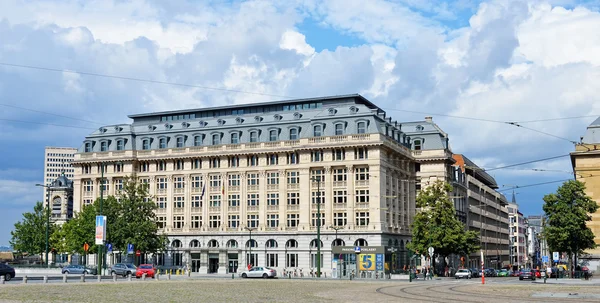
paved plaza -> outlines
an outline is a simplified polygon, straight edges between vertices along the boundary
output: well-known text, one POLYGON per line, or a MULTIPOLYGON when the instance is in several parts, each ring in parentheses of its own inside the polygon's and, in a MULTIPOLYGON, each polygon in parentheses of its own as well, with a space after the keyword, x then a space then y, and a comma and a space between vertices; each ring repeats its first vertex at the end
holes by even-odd
POLYGON ((600 281, 560 280, 548 281, 548 284, 526 281, 519 281, 513 278, 491 278, 483 286, 478 279, 468 280, 440 279, 429 281, 398 281, 388 280, 366 281, 362 280, 302 279, 232 279, 204 277, 190 278, 180 276, 171 280, 135 280, 119 279, 116 283, 107 279, 99 283, 94 279, 89 279, 82 283, 75 279, 69 280, 66 284, 56 280, 45 285, 39 282, 24 284, 20 281, 12 281, 0 286, 0 302, 73 302, 130 301, 134 298, 138 301, 167 302, 484 302, 488 303, 503 302, 600 302, 600 281))

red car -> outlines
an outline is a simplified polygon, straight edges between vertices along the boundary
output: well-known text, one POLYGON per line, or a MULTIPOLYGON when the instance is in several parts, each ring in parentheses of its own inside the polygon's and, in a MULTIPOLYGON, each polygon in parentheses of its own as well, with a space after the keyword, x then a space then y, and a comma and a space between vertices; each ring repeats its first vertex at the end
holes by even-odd
POLYGON ((141 278, 144 273, 146 274, 146 277, 151 278, 149 277, 154 278, 156 270, 152 264, 142 264, 138 266, 136 273, 136 278, 141 278))

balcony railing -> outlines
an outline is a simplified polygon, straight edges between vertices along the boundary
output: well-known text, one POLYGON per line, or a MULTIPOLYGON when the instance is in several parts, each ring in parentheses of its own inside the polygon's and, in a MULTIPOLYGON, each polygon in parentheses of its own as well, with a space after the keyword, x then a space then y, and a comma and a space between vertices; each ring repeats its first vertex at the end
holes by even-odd
POLYGON ((259 207, 254 205, 251 205, 247 206, 247 211, 250 212, 254 211, 258 211, 259 207))
POLYGON ((279 210, 279 205, 268 205, 267 208, 268 211, 275 211, 279 210))
POLYGON ((347 207, 347 203, 334 203, 333 205, 333 209, 346 209, 347 207))
POLYGON ((267 186, 267 190, 278 190, 279 188, 279 184, 268 184, 267 186))
POLYGON ((288 183, 287 185, 287 189, 290 190, 295 190, 299 189, 299 184, 297 183, 288 183))
POLYGON ((288 211, 295 210, 299 210, 299 205, 297 204, 288 204, 286 208, 288 211))
POLYGON ((228 211, 231 212, 239 212, 240 208, 239 206, 228 206, 228 211))
POLYGON ((200 207, 192 207, 191 209, 191 213, 202 213, 202 208, 200 207))
POLYGON ((213 207, 209 207, 209 212, 213 213, 217 213, 221 211, 221 207, 219 206, 211 206, 213 207))

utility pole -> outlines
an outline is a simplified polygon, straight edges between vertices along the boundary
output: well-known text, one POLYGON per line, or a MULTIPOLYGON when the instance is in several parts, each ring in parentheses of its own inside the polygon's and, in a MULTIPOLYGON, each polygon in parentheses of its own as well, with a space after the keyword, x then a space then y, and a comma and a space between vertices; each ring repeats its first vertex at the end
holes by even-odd
POLYGON ((44 184, 36 184, 36 186, 43 187, 45 188, 46 192, 46 220, 45 251, 46 265, 48 269, 50 267, 49 262, 49 235, 50 221, 50 217, 49 196, 50 198, 49 186, 44 184))
POLYGON ((248 242, 249 250, 249 257, 248 264, 253 264, 253 266, 257 265, 252 263, 254 263, 254 262, 252 254, 252 248, 253 244, 252 239, 252 231, 256 229, 255 228, 245 227, 245 229, 249 231, 249 244, 248 242))
MULTIPOLYGON (((104 181, 104 173, 105 167, 104 163, 100 163, 101 171, 100 191, 100 195, 99 215, 102 216, 103 201, 104 181)), ((98 271, 98 275, 102 275, 103 259, 103 255, 104 241, 102 241, 102 243, 99 247, 99 260, 98 271)))

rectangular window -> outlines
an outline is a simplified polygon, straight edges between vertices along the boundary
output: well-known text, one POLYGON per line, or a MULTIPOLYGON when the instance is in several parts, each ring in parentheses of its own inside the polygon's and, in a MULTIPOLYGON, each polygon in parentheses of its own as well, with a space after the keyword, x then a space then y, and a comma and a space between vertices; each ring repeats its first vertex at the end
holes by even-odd
POLYGON ((311 203, 314 204, 321 202, 319 203, 324 203, 325 201, 325 191, 321 191, 319 195, 319 192, 313 192, 315 191, 311 192, 311 203))
POLYGON ((194 208, 200 208, 202 207, 202 203, 201 196, 197 195, 192 195, 191 198, 191 207, 194 208))
POLYGON ((248 194, 248 198, 247 203, 248 206, 258 206, 259 204, 259 194, 248 194))
POLYGON ((299 223, 299 214, 287 214, 287 227, 298 227, 299 223))
POLYGON ((158 209, 166 209, 167 205, 167 201, 166 197, 157 197, 156 202, 156 204, 158 209))
POLYGON ((251 131, 250 134, 250 142, 258 142, 258 132, 256 131, 251 131))
POLYGON ((317 125, 313 126, 313 135, 314 137, 318 137, 322 136, 322 126, 320 125, 317 125))
POLYGON ((267 205, 270 206, 278 206, 279 204, 279 193, 268 193, 267 196, 267 205))
POLYGON ((323 182, 325 181, 325 170, 321 168, 319 169, 312 169, 311 172, 311 181, 314 183, 313 186, 316 187, 318 186, 317 182, 321 182, 320 186, 323 187, 325 186, 323 182))
POLYGON ((257 228, 259 224, 259 215, 257 214, 250 214, 252 215, 247 215, 247 226, 250 228, 257 228))
MULTIPOLYGON (((316 258, 317 254, 315 253, 311 253, 311 267, 316 269, 318 267, 317 265, 316 258)), ((319 262, 320 268, 323 268, 323 254, 320 254, 320 264, 319 262)))
POLYGON ((357 190, 355 191, 356 203, 369 203, 369 190, 357 190))
POLYGON ((366 133, 366 122, 358 122, 357 125, 357 132, 358 134, 362 134, 366 133))
POLYGON ((239 157, 237 156, 232 156, 228 157, 228 163, 230 168, 240 167, 239 166, 239 157))
POLYGON ((299 158, 297 153, 288 153, 287 156, 287 164, 299 164, 299 158))
POLYGON ((290 184, 299 184, 299 172, 295 171, 288 171, 287 174, 287 183, 290 184))
POLYGON ((266 266, 269 267, 278 267, 278 254, 274 253, 267 253, 266 256, 266 266))
POLYGON ((173 198, 173 208, 178 209, 183 209, 185 205, 184 201, 184 197, 182 196, 176 196, 174 197, 173 198))
POLYGON ((140 171, 143 172, 148 172, 149 170, 149 163, 147 162, 144 162, 140 163, 140 171))
POLYGON ((194 146, 201 146, 202 144, 202 136, 197 135, 199 136, 194 136, 194 146))
POLYGON ((270 172, 266 174, 267 178, 267 184, 270 185, 278 185, 279 183, 279 173, 277 172, 270 172))
POLYGON ((272 228, 277 228, 279 225, 279 215, 277 214, 268 214, 267 217, 267 227, 272 228))
POLYGON ((159 148, 162 149, 163 149, 167 148, 167 139, 165 138, 160 138, 159 141, 159 148))
POLYGON ((355 151, 355 159, 359 160, 364 159, 368 159, 368 152, 367 148, 356 148, 355 151))
POLYGON ((221 216, 219 215, 210 215, 209 218, 209 227, 212 228, 219 228, 221 225, 221 216))
POLYGON ((165 227, 166 227, 166 217, 164 216, 157 216, 156 223, 158 228, 161 229, 165 227))
POLYGON ((342 227, 347 225, 347 213, 345 212, 337 212, 333 213, 333 225, 338 227, 342 227))
POLYGON ((231 133, 231 144, 239 144, 239 133, 237 132, 233 132, 235 133, 231 133))
POLYGON ((117 140, 117 150, 119 151, 124 150, 124 140, 117 140))
MULTIPOLYGON (((258 187, 259 185, 259 174, 257 173, 248 173, 247 178, 247 185, 252 187, 258 187)), ((257 189, 259 188, 255 188, 257 189)))
POLYGON ((369 212, 356 212, 356 225, 359 226, 367 226, 369 223, 369 212))
POLYGON ((228 227, 231 228, 238 228, 239 226, 239 215, 229 215, 228 218, 228 227))
POLYGON ((184 168, 184 161, 182 160, 176 160, 174 163, 175 170, 183 170, 184 168))
POLYGON ((318 150, 316 151, 312 151, 311 154, 311 162, 319 162, 323 161, 323 152, 322 150, 318 150))
POLYGON ((211 168, 220 168, 220 158, 218 157, 213 157, 209 159, 210 167, 211 168))
POLYGON ((191 221, 191 228, 194 229, 199 229, 202 225, 202 217, 198 215, 192 215, 191 218, 190 223, 191 221))
POLYGON ((181 176, 178 176, 173 178, 174 186, 177 192, 178 188, 182 192, 185 186, 185 177, 181 176))
POLYGON ((217 145, 221 144, 221 138, 220 134, 213 134, 212 137, 212 145, 217 145))
POLYGON ((173 228, 175 229, 179 229, 183 228, 184 224, 184 216, 173 216, 173 228))
POLYGON ((93 188, 94 188, 92 180, 88 180, 84 181, 84 192, 90 193, 93 192, 93 188))
POLYGON ((347 203, 347 191, 345 190, 334 190, 333 193, 333 203, 347 203))
POLYGON ((289 141, 290 140, 298 140, 298 130, 297 128, 294 128, 290 129, 289 141))
POLYGON ((157 177, 156 179, 157 184, 157 188, 158 190, 162 190, 166 191, 167 187, 167 178, 165 177, 157 177))
POLYGON ((116 179, 115 182, 115 190, 118 192, 122 190, 123 188, 123 180, 121 179, 116 179))
POLYGON ((278 131, 276 130, 270 130, 269 133, 269 141, 274 142, 274 141, 278 141, 278 131))
POLYGON ((344 125, 341 123, 339 123, 335 125, 335 135, 343 135, 344 133, 344 125))
POLYGON ((287 204, 290 205, 299 205, 300 194, 297 192, 288 192, 287 195, 287 204))
POLYGON ((92 152, 92 143, 85 143, 85 148, 84 152, 92 152))
POLYGON ((241 178, 240 174, 229 174, 228 177, 228 186, 231 187, 239 187, 241 178))
POLYGON ((184 146, 184 137, 181 136, 176 138, 176 147, 179 148, 183 148, 184 146))
POLYGON ((108 151, 108 142, 106 141, 102 141, 101 144, 101 150, 102 152, 107 151, 108 151))
POLYGON ((192 176, 191 177, 191 187, 193 188, 193 192, 200 192, 202 188, 203 184, 202 175, 194 175, 192 176))
POLYGON ((248 166, 258 166, 259 162, 259 160, 258 156, 254 155, 253 156, 249 156, 248 159, 248 166))
POLYGON ((345 150, 343 149, 334 149, 332 152, 332 157, 334 161, 341 161, 345 160, 345 150))
POLYGON ((322 212, 320 216, 321 217, 318 217, 319 213, 317 212, 313 212, 311 218, 312 216, 311 221, 312 226, 316 227, 320 218, 321 223, 320 224, 321 227, 325 225, 325 214, 322 212))
POLYGON ((271 154, 267 155, 267 165, 278 165, 278 155, 276 154, 271 154))
POLYGON ((231 207, 239 207, 240 205, 240 195, 238 194, 230 194, 232 195, 228 195, 228 206, 231 207))
POLYGON ((166 169, 166 162, 164 161, 158 161, 157 164, 157 171, 165 171, 166 169))
POLYGON ((209 175, 209 185, 212 189, 210 190, 221 190, 221 175, 209 175))
POLYGON ((334 169, 333 170, 333 181, 336 182, 343 182, 347 181, 347 168, 336 168, 334 169))
POLYGON ((210 195, 209 198, 209 206, 212 207, 220 207, 221 205, 221 195, 210 195))
POLYGON ((290 253, 286 254, 286 265, 288 268, 293 267, 297 267, 299 263, 298 262, 298 254, 294 253, 290 253))

